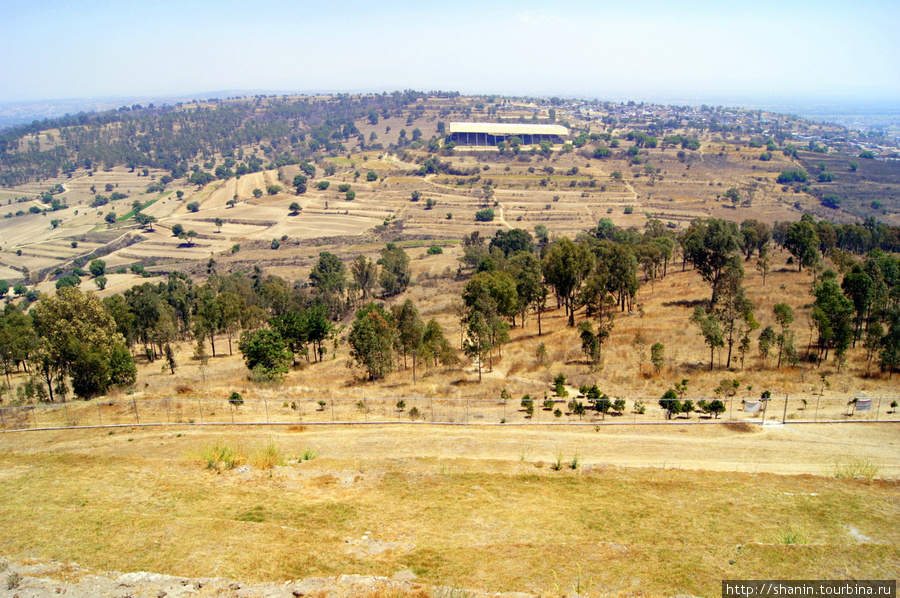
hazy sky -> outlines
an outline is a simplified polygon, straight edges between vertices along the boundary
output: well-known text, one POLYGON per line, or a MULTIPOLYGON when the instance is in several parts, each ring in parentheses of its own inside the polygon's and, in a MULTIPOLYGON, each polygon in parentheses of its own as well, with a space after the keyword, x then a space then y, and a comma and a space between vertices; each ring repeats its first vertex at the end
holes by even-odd
POLYGON ((222 90, 339 91, 411 89, 510 94, 581 96, 612 99, 705 101, 800 97, 851 102, 866 98, 900 102, 900 3, 896 0, 759 0, 736 2, 728 0, 507 1, 471 0, 444 1, 278 0, 153 0, 0 0, 0 39, 4 44, 0 68, 0 102, 85 97, 201 94, 222 90))

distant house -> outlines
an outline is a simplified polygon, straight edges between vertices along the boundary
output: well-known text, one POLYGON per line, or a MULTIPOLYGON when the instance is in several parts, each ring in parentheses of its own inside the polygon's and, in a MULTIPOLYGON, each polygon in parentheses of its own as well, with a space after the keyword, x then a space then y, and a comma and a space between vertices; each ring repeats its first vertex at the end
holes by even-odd
POLYGON ((548 141, 554 144, 564 143, 569 134, 568 128, 560 125, 500 123, 468 123, 462 122, 456 123, 450 122, 448 129, 447 142, 452 142, 459 146, 494 146, 513 137, 518 137, 523 145, 536 145, 543 141, 548 141))

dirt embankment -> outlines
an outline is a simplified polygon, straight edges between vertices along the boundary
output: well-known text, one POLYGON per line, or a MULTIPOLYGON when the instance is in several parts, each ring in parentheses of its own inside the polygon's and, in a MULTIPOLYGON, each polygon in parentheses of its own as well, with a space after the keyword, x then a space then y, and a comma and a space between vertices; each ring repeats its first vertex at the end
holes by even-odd
MULTIPOLYGON (((220 578, 188 578, 145 572, 122 573, 118 572, 95 573, 74 563, 20 563, 0 558, 0 564, 4 577, 0 595, 21 598, 55 598, 61 595, 71 598, 96 598, 115 597, 144 598, 291 598, 312 595, 333 598, 356 598, 385 595, 395 597, 425 598, 429 596, 450 596, 459 590, 426 586, 416 582, 416 575, 410 570, 399 571, 390 578, 351 574, 325 578, 314 578, 281 582, 249 583, 220 578)), ((473 598, 530 598, 531 594, 517 593, 497 594, 466 590, 464 595, 473 598)))

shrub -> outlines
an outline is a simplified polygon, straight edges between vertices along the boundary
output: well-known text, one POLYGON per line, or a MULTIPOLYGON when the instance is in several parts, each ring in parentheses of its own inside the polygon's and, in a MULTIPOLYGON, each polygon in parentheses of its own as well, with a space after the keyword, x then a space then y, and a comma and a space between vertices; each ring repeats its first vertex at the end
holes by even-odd
POLYGON ((342 183, 338 185, 338 189, 340 193, 345 193, 350 190, 351 186, 349 183, 342 183))
POLYGON ((624 209, 624 214, 628 215, 632 214, 634 210, 633 206, 626 206, 624 209))
POLYGON ((345 195, 346 199, 346 200, 350 201, 355 200, 356 195, 355 191, 351 190, 348 190, 345 195))
POLYGON ((228 399, 229 403, 234 406, 239 406, 243 404, 244 400, 241 394, 235 391, 236 392, 232 392, 228 399))
POLYGON ((218 438, 213 444, 208 445, 201 450, 199 457, 201 461, 205 463, 207 469, 212 470, 228 470, 243 464, 246 460, 246 454, 242 447, 230 445, 218 438))
POLYGON ((429 255, 434 255, 441 254, 443 253, 443 249, 439 246, 434 245, 428 248, 427 253, 429 255))
POLYGON ((808 174, 802 170, 794 170, 790 171, 784 171, 778 176, 777 181, 778 184, 786 184, 794 182, 800 182, 804 183, 808 181, 808 174))
POLYGON ((831 209, 839 209, 843 200, 838 195, 834 194, 827 194, 822 197, 821 202, 822 205, 831 209))
POLYGON ((475 220, 481 222, 488 222, 493 221, 495 215, 494 211, 490 208, 487 208, 480 210, 475 213, 475 220))
POLYGON ((250 463, 254 466, 260 469, 271 469, 277 466, 284 465, 284 460, 282 450, 273 440, 269 440, 264 446, 257 449, 251 454, 250 463))
POLYGON ((195 213, 199 211, 200 204, 196 201, 195 201, 188 203, 186 207, 190 212, 195 213))

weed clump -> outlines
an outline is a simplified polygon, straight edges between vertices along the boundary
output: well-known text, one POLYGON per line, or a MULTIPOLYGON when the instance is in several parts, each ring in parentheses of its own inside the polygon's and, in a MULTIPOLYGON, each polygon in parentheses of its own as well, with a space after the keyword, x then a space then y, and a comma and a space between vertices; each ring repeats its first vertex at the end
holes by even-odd
POLYGON ((259 469, 273 469, 274 467, 284 465, 284 460, 282 450, 273 440, 269 440, 264 446, 253 451, 250 458, 250 464, 259 469))
POLYGON ((218 438, 215 442, 203 448, 200 453, 200 459, 205 465, 207 469, 219 471, 229 470, 243 464, 246 460, 246 454, 242 447, 238 446, 233 446, 218 438))
POLYGON ((864 457, 855 456, 842 461, 835 461, 832 465, 831 469, 832 473, 835 478, 867 479, 873 479, 881 476, 881 467, 864 457))

